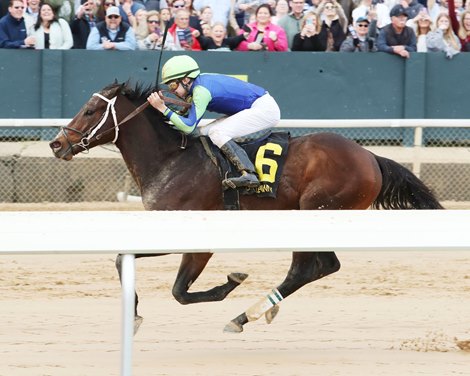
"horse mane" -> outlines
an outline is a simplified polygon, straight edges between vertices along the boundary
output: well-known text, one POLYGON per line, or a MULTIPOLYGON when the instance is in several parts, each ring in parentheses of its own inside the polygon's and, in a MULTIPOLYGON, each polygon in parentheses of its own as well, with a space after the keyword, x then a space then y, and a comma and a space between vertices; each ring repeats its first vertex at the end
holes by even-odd
POLYGON ((101 90, 105 93, 116 93, 119 89, 122 95, 126 96, 131 102, 138 104, 144 103, 147 99, 149 95, 157 89, 153 85, 149 84, 145 84, 139 81, 132 87, 129 80, 123 83, 119 83, 116 81, 101 90))

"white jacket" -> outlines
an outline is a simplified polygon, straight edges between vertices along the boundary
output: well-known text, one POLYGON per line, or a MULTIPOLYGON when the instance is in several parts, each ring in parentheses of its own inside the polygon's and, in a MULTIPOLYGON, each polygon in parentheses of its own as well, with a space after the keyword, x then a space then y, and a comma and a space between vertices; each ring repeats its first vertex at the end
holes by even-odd
MULTIPOLYGON (((59 18, 57 22, 53 22, 50 26, 49 37, 50 49, 71 49, 73 45, 73 38, 69 24, 63 19, 59 18)), ((34 36, 36 38, 36 42, 35 49, 44 49, 45 45, 44 30, 42 25, 36 30, 34 30, 34 26, 30 28, 28 35, 34 36)))

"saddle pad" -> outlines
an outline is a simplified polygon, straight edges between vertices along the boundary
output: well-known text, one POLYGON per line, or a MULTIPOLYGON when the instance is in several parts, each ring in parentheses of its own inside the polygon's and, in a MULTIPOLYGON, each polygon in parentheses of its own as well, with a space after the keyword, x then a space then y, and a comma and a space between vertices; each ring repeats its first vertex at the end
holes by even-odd
MULTIPOLYGON (((270 197, 275 198, 279 181, 284 165, 288 150, 290 134, 287 132, 273 132, 258 139, 238 144, 243 148, 254 165, 260 181, 260 186, 256 188, 241 188, 240 193, 246 195, 255 194, 260 197, 270 197)), ((211 145, 210 152, 205 148, 210 158, 214 161, 214 155, 216 156, 222 179, 238 174, 234 167, 230 168, 231 164, 217 147, 213 145, 209 138, 205 136, 201 136, 201 142, 211 145)))

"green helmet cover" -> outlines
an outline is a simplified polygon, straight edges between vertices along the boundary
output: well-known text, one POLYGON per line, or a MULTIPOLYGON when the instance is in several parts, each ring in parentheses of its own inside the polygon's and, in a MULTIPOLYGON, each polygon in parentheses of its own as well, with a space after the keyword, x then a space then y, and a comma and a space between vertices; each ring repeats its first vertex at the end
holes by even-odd
POLYGON ((191 57, 187 55, 182 55, 178 56, 175 56, 168 60, 164 65, 162 69, 162 82, 165 84, 173 80, 186 77, 192 78, 196 78, 200 73, 200 69, 196 61, 191 57))

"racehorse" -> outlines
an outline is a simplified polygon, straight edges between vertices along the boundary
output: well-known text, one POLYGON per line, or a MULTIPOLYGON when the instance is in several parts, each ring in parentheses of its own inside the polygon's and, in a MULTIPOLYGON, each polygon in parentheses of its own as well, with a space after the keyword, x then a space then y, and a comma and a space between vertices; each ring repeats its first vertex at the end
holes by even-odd
MULTIPOLYGON (((188 137, 185 149, 180 148, 182 135, 168 124, 161 113, 150 107, 145 108, 146 98, 154 89, 137 84, 133 88, 127 83, 114 83, 94 94, 67 126, 63 128, 50 144, 55 157, 70 161, 76 154, 102 144, 114 141, 140 190, 145 210, 223 210, 221 177, 216 166, 207 155, 202 144, 197 137, 188 137)), ((240 196, 240 207, 244 210, 340 210, 378 208, 389 209, 443 209, 429 188, 410 171, 396 162, 373 154, 354 142, 334 133, 316 133, 290 139, 287 157, 280 179, 276 198, 258 197, 254 195, 240 196)), ((283 282, 262 299, 228 323, 224 330, 234 332, 243 332, 243 325, 264 315, 269 324, 277 313, 279 302, 303 286, 340 270, 340 263, 334 252, 293 252, 291 266, 283 282)), ((248 276, 243 273, 232 273, 227 276, 227 282, 206 291, 189 292, 189 288, 202 272, 212 255, 209 249, 206 253, 183 254, 172 292, 176 300, 182 304, 215 301, 221 301, 248 276)), ((138 298, 136 293, 135 314, 136 331, 142 320, 137 312, 138 298)), ((117 256, 116 265, 120 275, 121 269, 121 256, 117 256)), ((234 229, 235 236, 243 236, 243 229, 234 229)), ((136 257, 157 256, 162 254, 136 255, 136 257)))

